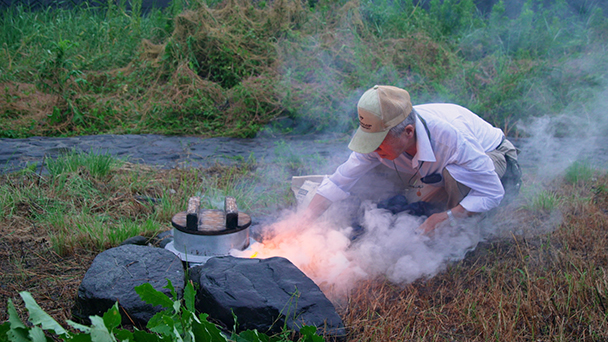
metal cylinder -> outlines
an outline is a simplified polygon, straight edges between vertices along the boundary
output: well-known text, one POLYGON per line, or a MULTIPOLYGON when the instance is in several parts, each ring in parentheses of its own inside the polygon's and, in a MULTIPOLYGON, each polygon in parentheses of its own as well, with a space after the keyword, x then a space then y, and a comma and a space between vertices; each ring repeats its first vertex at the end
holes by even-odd
POLYGON ((231 249, 237 249, 241 250, 246 249, 249 245, 249 228, 228 234, 210 235, 203 235, 189 234, 176 229, 173 230, 174 241, 172 246, 181 253, 200 256, 213 256, 228 255, 231 249))

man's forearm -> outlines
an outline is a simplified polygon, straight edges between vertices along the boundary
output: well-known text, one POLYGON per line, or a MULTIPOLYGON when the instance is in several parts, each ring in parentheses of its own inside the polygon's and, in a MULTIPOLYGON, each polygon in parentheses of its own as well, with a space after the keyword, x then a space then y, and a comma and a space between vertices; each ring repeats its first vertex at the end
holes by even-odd
POLYGON ((319 217, 328 209, 332 202, 326 198, 316 193, 315 195, 304 212, 304 216, 307 220, 312 221, 316 220, 319 217))

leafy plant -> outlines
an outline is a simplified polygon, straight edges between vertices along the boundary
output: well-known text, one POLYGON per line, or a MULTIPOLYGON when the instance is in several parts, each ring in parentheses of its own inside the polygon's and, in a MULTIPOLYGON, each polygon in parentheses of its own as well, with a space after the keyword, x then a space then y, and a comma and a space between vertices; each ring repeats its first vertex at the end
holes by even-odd
MULTIPOLYGON (((134 288, 143 301, 154 306, 159 305, 165 309, 152 317, 147 325, 148 332, 136 329, 132 331, 120 328, 122 320, 117 301, 102 317, 96 316, 90 316, 91 325, 87 326, 67 319, 67 324, 80 332, 70 332, 65 329, 49 315, 38 305, 29 292, 24 291, 19 293, 22 298, 29 313, 28 322, 32 325, 27 325, 21 320, 11 299, 8 300, 8 321, 0 325, 0 342, 8 341, 13 342, 49 342, 54 340, 46 334, 53 334, 60 340, 68 342, 79 342, 83 341, 100 342, 132 341, 137 342, 158 342, 165 341, 194 342, 198 341, 211 342, 224 342, 228 341, 247 342, 284 342, 291 341, 281 336, 268 336, 255 330, 248 330, 238 334, 234 332, 230 334, 222 331, 214 324, 208 321, 208 315, 203 313, 197 315, 195 311, 195 291, 192 281, 187 282, 184 290, 183 301, 177 298, 177 293, 170 280, 165 287, 171 291, 172 299, 155 289, 148 282, 134 288)), ((300 331, 301 336, 299 342, 322 342, 323 338, 316 334, 316 327, 310 326, 303 326, 300 331)))

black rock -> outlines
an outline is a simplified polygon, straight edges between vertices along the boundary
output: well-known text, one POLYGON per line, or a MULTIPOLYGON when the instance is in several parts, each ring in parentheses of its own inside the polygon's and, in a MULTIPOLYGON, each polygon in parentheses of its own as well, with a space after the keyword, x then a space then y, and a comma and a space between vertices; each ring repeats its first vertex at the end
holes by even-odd
POLYGON ((345 335, 345 329, 342 321, 332 304, 315 283, 287 259, 279 257, 264 259, 249 259, 227 256, 212 258, 203 265, 191 268, 191 279, 200 285, 196 299, 197 309, 220 321, 229 329, 234 326, 233 312, 238 322, 237 331, 254 329, 270 334, 280 332, 284 326, 297 332, 302 325, 317 326, 319 334, 338 339, 345 335))
POLYGON ((121 247, 123 245, 139 245, 144 246, 148 244, 149 243, 149 239, 143 236, 134 236, 127 239, 120 243, 121 247))
POLYGON ((165 248, 165 247, 169 242, 173 241, 173 230, 171 229, 158 234, 155 238, 155 240, 154 244, 159 246, 161 248, 165 248))
POLYGON ((145 246, 129 245, 124 245, 104 251, 97 256, 86 273, 79 288, 72 314, 76 320, 88 323, 88 317, 92 315, 101 316, 118 301, 123 320, 123 324, 144 327, 152 316, 163 309, 159 306, 155 307, 143 302, 133 288, 144 283, 149 283, 157 290, 171 296, 170 290, 163 288, 169 279, 181 299, 185 282, 184 271, 181 260, 171 252, 164 249, 145 246))

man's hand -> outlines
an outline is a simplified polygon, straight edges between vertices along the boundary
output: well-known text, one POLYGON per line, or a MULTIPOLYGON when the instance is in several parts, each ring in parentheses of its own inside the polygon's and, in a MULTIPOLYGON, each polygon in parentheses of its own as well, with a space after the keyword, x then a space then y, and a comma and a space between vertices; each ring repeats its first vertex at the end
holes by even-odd
POLYGON ((448 220, 448 216, 446 212, 439 212, 441 213, 436 213, 432 215, 425 220, 422 225, 419 226, 418 230, 422 232, 422 234, 429 235, 432 233, 439 224, 447 220, 448 220))
MULTIPOLYGON (((418 228, 424 235, 429 235, 436 229, 438 225, 445 221, 450 219, 447 212, 439 212, 441 213, 436 213, 427 218, 423 224, 418 228)), ((458 219, 473 215, 465 209, 460 204, 455 207, 451 209, 453 215, 455 219, 458 219)))
POLYGON ((319 194, 315 194, 312 199, 308 206, 302 214, 303 221, 308 222, 313 222, 319 217, 328 209, 332 202, 319 194))

